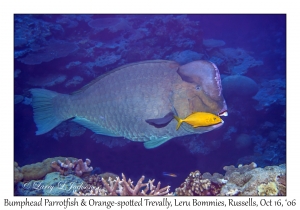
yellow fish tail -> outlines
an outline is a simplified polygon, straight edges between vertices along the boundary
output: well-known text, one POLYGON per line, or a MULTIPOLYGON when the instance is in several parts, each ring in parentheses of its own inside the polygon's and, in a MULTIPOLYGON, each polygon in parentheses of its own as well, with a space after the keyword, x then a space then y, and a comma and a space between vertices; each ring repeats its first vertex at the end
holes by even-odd
POLYGON ((176 129, 177 130, 178 130, 183 121, 183 120, 178 117, 174 115, 174 117, 177 121, 178 123, 176 129))

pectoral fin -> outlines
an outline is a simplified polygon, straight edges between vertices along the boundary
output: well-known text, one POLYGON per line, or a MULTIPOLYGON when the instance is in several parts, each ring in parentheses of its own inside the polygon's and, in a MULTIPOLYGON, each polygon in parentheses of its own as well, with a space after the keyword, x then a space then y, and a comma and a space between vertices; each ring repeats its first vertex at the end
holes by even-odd
POLYGON ((174 114, 171 112, 168 113, 168 114, 161 118, 151 119, 144 120, 147 122, 147 123, 157 128, 159 128, 167 126, 170 121, 174 118, 174 114))

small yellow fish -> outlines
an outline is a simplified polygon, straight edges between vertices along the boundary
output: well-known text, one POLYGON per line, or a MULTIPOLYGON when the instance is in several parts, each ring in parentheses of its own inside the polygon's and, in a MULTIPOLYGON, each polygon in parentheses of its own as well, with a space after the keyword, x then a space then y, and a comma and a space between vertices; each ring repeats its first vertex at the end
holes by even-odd
POLYGON ((180 119, 179 117, 175 116, 174 117, 178 122, 176 129, 177 131, 179 128, 183 121, 184 122, 188 124, 193 126, 194 128, 198 127, 215 125, 221 123, 223 123, 223 120, 218 116, 211 113, 205 112, 195 112, 193 113, 185 118, 186 119, 180 119))
POLYGON ((177 175, 173 173, 171 173, 163 172, 163 174, 164 176, 177 177, 177 175))

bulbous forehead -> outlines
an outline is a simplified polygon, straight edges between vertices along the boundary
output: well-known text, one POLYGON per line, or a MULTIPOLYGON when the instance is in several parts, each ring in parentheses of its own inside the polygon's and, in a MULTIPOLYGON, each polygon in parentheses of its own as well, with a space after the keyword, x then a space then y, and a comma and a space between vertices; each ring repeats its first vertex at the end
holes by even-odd
POLYGON ((222 93, 222 87, 220 75, 219 71, 216 65, 209 61, 199 60, 183 65, 178 68, 177 72, 183 81, 189 84, 192 93, 189 96, 189 107, 190 111, 194 112, 199 111, 204 111, 213 113, 219 115, 227 116, 227 105, 222 93))
POLYGON ((222 88, 220 75, 217 66, 213 63, 209 61, 201 60, 197 61, 191 62, 182 66, 180 66, 177 72, 179 74, 183 81, 184 81, 198 85, 202 88, 204 92, 212 98, 216 100, 218 100, 222 93, 222 88))

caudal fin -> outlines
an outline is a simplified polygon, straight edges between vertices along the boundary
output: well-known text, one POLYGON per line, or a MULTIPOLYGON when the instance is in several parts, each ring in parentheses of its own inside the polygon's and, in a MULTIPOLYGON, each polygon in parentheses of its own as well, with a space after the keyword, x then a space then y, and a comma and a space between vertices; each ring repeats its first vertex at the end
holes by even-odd
POLYGON ((177 130, 178 130, 183 121, 181 121, 183 120, 178 117, 174 115, 174 117, 177 121, 178 123, 176 129, 177 130))
POLYGON ((57 112, 53 103, 53 98, 54 98, 60 94, 56 92, 44 89, 29 89, 32 94, 32 104, 34 115, 33 117, 37 127, 36 135, 40 135, 45 133, 49 131, 61 123, 61 122, 65 120, 58 116, 57 112))

